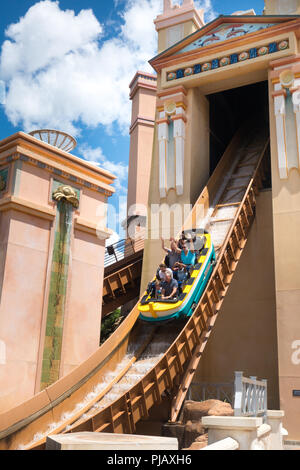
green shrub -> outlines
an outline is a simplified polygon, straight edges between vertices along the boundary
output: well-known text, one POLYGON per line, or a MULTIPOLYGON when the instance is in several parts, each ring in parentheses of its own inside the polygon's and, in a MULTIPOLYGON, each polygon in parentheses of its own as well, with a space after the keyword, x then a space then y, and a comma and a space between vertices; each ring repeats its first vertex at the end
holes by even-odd
POLYGON ((119 325, 123 319, 123 317, 121 314, 121 308, 118 308, 103 319, 101 326, 101 337, 100 344, 103 344, 119 325))

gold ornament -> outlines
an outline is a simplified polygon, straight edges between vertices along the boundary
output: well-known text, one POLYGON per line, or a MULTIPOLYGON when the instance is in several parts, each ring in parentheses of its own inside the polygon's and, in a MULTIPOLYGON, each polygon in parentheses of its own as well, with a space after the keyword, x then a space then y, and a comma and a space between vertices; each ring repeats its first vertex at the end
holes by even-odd
POLYGON ((166 114, 170 115, 175 113, 176 111, 176 103, 173 101, 167 101, 164 105, 164 109, 166 114))
POLYGON ((69 202, 74 206, 72 207, 78 208, 79 204, 79 201, 77 195, 75 191, 71 186, 65 185, 61 185, 54 191, 52 195, 54 200, 57 201, 64 199, 68 202, 69 202))
POLYGON ((280 81, 281 85, 285 88, 290 88, 293 86, 295 78, 295 76, 292 70, 284 70, 280 75, 280 81))

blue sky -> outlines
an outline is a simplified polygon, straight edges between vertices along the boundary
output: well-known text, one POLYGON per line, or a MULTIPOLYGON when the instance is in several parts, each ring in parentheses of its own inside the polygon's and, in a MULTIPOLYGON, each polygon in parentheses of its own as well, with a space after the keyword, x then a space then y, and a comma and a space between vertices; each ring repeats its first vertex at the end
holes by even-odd
MULTIPOLYGON (((0 107, 0 140, 20 130, 28 132, 36 128, 50 127, 68 131, 77 138, 78 145, 73 154, 85 158, 115 173, 118 177, 116 184, 117 194, 110 199, 117 211, 121 211, 121 220, 125 217, 129 147, 130 102, 128 85, 137 69, 152 72, 147 61, 156 53, 156 35, 152 21, 161 8, 163 0, 62 0, 58 1, 12 0, 1 4, 0 31, 0 78, 6 85, 6 100, 0 107)), ((230 14, 235 11, 254 8, 257 14, 262 14, 264 0, 197 0, 206 8, 206 22, 221 14, 230 14)), ((109 225, 123 236, 119 225, 115 226, 109 219, 109 225)))

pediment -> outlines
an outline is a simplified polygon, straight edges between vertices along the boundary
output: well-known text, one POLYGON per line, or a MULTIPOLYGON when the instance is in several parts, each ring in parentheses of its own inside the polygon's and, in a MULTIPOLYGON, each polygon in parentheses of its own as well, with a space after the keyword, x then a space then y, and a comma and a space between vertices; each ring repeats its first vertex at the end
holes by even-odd
POLYGON ((250 42, 251 37, 274 31, 274 35, 283 24, 293 23, 297 19, 299 22, 300 16, 295 15, 291 16, 232 16, 221 16, 211 22, 195 32, 191 35, 175 44, 152 59, 150 62, 152 64, 161 59, 174 58, 191 54, 197 52, 201 53, 213 47, 227 47, 227 44, 237 41, 249 39, 250 42))
POLYGON ((221 42, 240 37, 244 37, 249 34, 257 32, 271 27, 276 26, 276 23, 261 23, 253 22, 249 23, 241 22, 235 23, 237 22, 228 21, 217 26, 210 31, 202 35, 184 47, 175 52, 179 54, 191 51, 212 45, 217 44, 221 42))

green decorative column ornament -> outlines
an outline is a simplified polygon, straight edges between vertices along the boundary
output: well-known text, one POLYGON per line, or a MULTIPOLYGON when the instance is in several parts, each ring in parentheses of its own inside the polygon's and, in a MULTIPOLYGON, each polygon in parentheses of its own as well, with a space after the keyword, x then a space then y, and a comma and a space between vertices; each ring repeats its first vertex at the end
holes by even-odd
MULTIPOLYGON (((79 198, 75 189, 67 185, 59 185, 52 193, 53 200, 57 202, 57 213, 55 225, 55 233, 51 271, 46 328, 42 367, 41 382, 41 390, 60 378, 60 369, 62 345, 68 278, 70 251, 70 243, 73 224, 73 210, 79 208, 79 198)), ((53 183, 57 185, 58 181, 53 183)))

